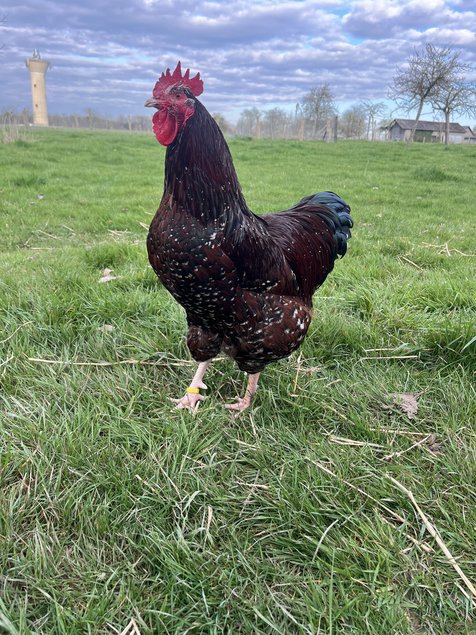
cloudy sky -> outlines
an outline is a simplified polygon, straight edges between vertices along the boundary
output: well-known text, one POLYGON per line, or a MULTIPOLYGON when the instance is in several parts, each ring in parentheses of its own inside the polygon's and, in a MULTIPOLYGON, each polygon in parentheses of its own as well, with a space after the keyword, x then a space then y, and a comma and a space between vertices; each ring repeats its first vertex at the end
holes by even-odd
POLYGON ((233 121, 243 108, 256 106, 264 109, 276 106, 291 109, 310 88, 329 82, 341 110, 363 99, 382 101, 397 66, 403 64, 413 49, 427 42, 461 51, 464 61, 476 64, 476 0, 227 0, 81 0, 0 0, 0 13, 5 19, 0 29, 0 110, 31 108, 29 76, 24 61, 36 49, 53 65, 47 75, 48 111, 59 114, 84 113, 87 108, 107 116, 146 114, 143 104, 160 72, 180 59, 183 65, 201 73, 206 87, 201 99, 212 112, 220 112, 233 121))

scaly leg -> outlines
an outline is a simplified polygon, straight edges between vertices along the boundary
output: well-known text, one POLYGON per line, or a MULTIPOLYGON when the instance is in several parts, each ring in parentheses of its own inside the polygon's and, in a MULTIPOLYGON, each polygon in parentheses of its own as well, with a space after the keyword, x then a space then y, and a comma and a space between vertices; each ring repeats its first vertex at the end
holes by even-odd
POLYGON ((183 397, 179 399, 171 399, 176 405, 176 409, 187 409, 195 414, 197 412, 200 402, 206 398, 200 394, 200 389, 206 389, 207 387, 202 381, 211 360, 203 362, 199 363, 198 367, 189 387, 183 397))
POLYGON ((256 392, 260 373, 256 373, 249 375, 247 387, 243 398, 237 398, 237 403, 229 404, 225 404, 226 409, 237 411, 238 414, 250 406, 252 400, 256 392))

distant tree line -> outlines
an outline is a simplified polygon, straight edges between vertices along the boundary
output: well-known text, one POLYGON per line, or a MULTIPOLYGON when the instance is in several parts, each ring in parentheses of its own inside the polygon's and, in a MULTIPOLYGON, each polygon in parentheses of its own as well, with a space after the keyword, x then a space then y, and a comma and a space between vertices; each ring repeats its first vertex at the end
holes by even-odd
MULTIPOLYGON (((278 107, 267 110, 252 108, 243 110, 235 126, 219 113, 212 114, 224 134, 261 138, 313 139, 332 140, 335 133, 337 110, 334 105, 329 103, 322 105, 313 101, 313 110, 310 104, 298 104, 294 113, 290 113, 278 107)), ((51 126, 86 129, 102 129, 140 131, 151 131, 151 117, 143 116, 133 116, 113 118, 103 117, 88 109, 85 114, 57 115, 49 114, 49 122, 51 126)), ((357 139, 375 139, 378 135, 377 117, 384 111, 383 103, 362 102, 341 113, 337 120, 337 132, 339 137, 357 139)), ((26 108, 19 112, 7 111, 0 113, 0 126, 32 126, 33 118, 31 111, 26 108)), ((331 95, 329 87, 325 87, 326 93, 331 95)))
MULTIPOLYGON (((115 118, 107 118, 100 115, 91 109, 87 109, 84 114, 75 114, 67 115, 49 114, 48 117, 50 126, 87 129, 105 129, 118 130, 141 131, 150 131, 151 127, 151 120, 149 116, 123 116, 115 118)), ((33 116, 30 110, 26 108, 19 112, 5 110, 7 111, 0 113, 0 126, 9 126, 13 125, 28 126, 32 125, 33 120, 33 116)))
MULTIPOLYGON (((385 112, 385 105, 380 102, 363 101, 351 107, 338 116, 334 98, 328 85, 313 89, 295 109, 292 113, 278 107, 267 110, 261 110, 255 107, 246 109, 242 111, 236 125, 231 124, 220 112, 212 115, 225 135, 259 138, 313 140, 333 141, 336 134, 339 138, 376 140, 379 136, 379 119, 385 112)), ((151 131, 151 119, 147 116, 125 116, 114 118, 106 118, 89 109, 83 114, 64 115, 48 114, 50 126, 84 129, 98 129, 140 131, 151 131)), ((0 114, 0 126, 32 126, 33 116, 30 110, 26 108, 19 112, 6 110, 0 114)))
POLYGON ((380 125, 383 125, 382 117, 386 114, 386 108, 383 102, 362 101, 353 105, 338 115, 334 97, 329 86, 325 84, 310 91, 291 113, 277 107, 262 112, 256 107, 243 110, 236 125, 235 133, 240 136, 249 136, 253 137, 299 139, 333 141, 336 137, 350 139, 363 139, 376 140, 380 135, 380 125))
MULTIPOLYGON (((224 134, 258 138, 273 138, 321 140, 332 141, 338 138, 377 140, 390 122, 390 117, 384 102, 365 100, 352 105, 338 115, 335 96, 329 84, 325 83, 313 88, 303 96, 292 112, 276 107, 263 111, 256 107, 243 109, 235 126, 230 123, 219 113, 212 114, 224 134)), ((415 130, 425 105, 429 107, 445 121, 446 141, 448 144, 450 119, 456 115, 476 115, 476 83, 466 79, 466 75, 472 73, 473 67, 461 60, 461 54, 449 48, 439 48, 426 43, 422 48, 414 50, 404 65, 398 68, 389 88, 388 97, 394 101, 399 108, 409 113, 416 110, 415 130)), ((151 125, 150 116, 124 116, 113 119, 103 117, 90 108, 81 115, 49 115, 50 125, 75 128, 128 130, 133 131, 150 131, 151 125)), ((18 125, 27 126, 32 123, 32 113, 25 109, 19 113, 6 111, 0 114, 0 125, 18 125)))

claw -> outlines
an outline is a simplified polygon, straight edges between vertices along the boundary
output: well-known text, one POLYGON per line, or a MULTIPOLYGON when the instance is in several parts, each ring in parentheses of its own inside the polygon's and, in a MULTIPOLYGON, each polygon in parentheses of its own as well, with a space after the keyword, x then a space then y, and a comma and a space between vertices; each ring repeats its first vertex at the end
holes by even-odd
POLYGON ((247 387, 243 398, 237 397, 236 400, 237 403, 225 404, 225 408, 236 412, 235 417, 249 407, 256 392, 260 373, 257 373, 249 375, 247 387))
POLYGON ((236 412, 236 416, 242 412, 250 406, 251 402, 251 398, 242 398, 236 397, 236 403, 228 404, 224 404, 224 407, 229 410, 236 412))
POLYGON ((171 399, 172 403, 176 404, 176 409, 186 409, 190 411, 194 414, 197 412, 201 401, 205 400, 205 396, 199 394, 189 393, 185 393, 184 397, 177 399, 171 399))
POLYGON ((176 409, 186 409, 190 411, 194 414, 198 411, 199 403, 206 398, 198 392, 200 391, 193 392, 197 389, 207 389, 206 385, 202 380, 210 361, 206 361, 200 363, 189 387, 189 388, 194 390, 191 392, 187 391, 183 397, 178 399, 171 399, 172 402, 176 404, 176 409))

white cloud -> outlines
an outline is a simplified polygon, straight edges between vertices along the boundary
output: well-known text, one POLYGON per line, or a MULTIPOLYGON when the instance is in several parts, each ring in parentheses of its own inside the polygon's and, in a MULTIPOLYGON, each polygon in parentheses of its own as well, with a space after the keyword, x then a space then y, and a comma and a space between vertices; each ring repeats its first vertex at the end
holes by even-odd
POLYGON ((421 37, 438 45, 445 46, 472 47, 476 47, 476 33, 468 29, 453 29, 436 27, 434 28, 430 28, 420 33, 421 37))
POLYGON ((2 54, 2 89, 0 93, 0 109, 30 107, 29 81, 23 60, 36 48, 54 64, 47 78, 50 110, 54 112, 82 112, 91 106, 106 114, 141 114, 144 100, 149 94, 158 74, 168 66, 174 66, 179 59, 194 72, 200 71, 205 83, 204 103, 214 111, 230 112, 251 105, 283 104, 291 107, 312 87, 327 80, 338 98, 344 100, 383 99, 394 68, 404 62, 413 47, 430 40, 441 46, 453 46, 464 53, 466 61, 475 62, 476 11, 470 11, 468 3, 446 0, 404 0, 397 2, 361 0, 350 2, 339 0, 240 0, 228 3, 209 0, 89 0, 74 4, 61 0, 23 0, 19 6, 8 0, 3 10, 8 16, 7 24, 0 32, 0 40, 5 46, 2 54))
POLYGON ((449 3, 444 0, 405 0, 397 2, 389 2, 385 0, 358 0, 352 4, 351 9, 343 18, 343 24, 350 32, 366 37, 386 38, 390 34, 395 34, 410 28, 418 29, 425 28, 431 25, 447 24, 449 20, 460 20, 461 14, 452 10, 449 3))

